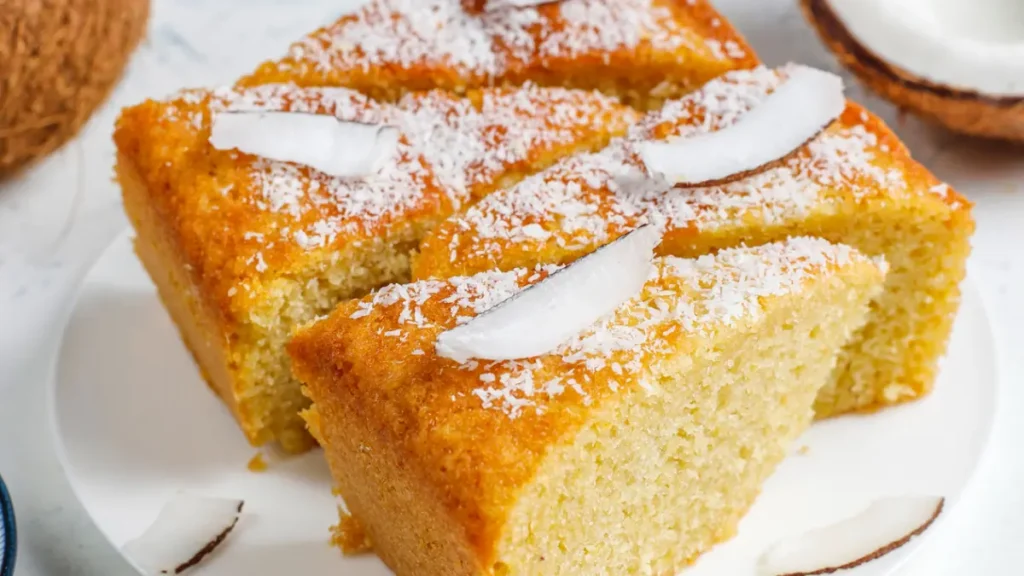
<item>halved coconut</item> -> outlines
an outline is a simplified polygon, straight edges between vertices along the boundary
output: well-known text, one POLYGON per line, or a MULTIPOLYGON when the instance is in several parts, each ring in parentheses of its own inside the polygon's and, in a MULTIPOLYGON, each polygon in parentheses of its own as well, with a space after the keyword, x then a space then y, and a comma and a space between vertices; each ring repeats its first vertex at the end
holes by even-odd
POLYGON ((741 117, 736 123, 712 132, 668 140, 642 142, 639 147, 640 156, 650 172, 664 176, 670 183, 681 186, 709 186, 746 178, 778 164, 815 137, 841 115, 846 106, 842 79, 834 74, 804 66, 792 66, 788 78, 760 103, 741 117))
POLYGON ((881 499, 873 503, 860 514, 779 542, 764 552, 759 563, 759 573, 763 576, 807 576, 832 573, 856 567, 881 557, 903 546, 926 530, 941 513, 945 498, 929 496, 906 496, 881 499))
POLYGON ((233 149, 270 159, 302 164, 336 177, 355 178, 373 175, 387 162, 392 159, 397 149, 400 134, 397 128, 391 126, 343 121, 332 116, 291 112, 222 112, 214 116, 210 139, 214 148, 225 150, 233 149))
POLYGON ((647 224, 600 248, 461 325, 440 335, 435 348, 440 356, 463 362, 473 358, 491 360, 507 360, 533 357, 549 353, 640 292, 652 272, 654 251, 661 239, 661 232, 656 226, 647 224))
POLYGON ((924 0, 895 2, 890 0, 800 0, 803 10, 826 44, 850 70, 869 87, 897 105, 940 123, 955 131, 979 136, 1024 142, 1024 4, 1016 0, 983 0, 972 2, 957 0, 924 0))
POLYGON ((201 562, 225 540, 237 524, 244 504, 242 500, 203 497, 181 494, 168 501, 161 510, 153 524, 141 536, 123 545, 122 552, 130 559, 147 575, 179 574, 201 562))

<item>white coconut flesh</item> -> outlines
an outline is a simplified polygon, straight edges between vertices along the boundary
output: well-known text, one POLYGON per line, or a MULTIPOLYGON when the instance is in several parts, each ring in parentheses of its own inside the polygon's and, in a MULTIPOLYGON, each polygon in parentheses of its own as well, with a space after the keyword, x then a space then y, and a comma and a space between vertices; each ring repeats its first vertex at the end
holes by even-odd
POLYGON ((661 231, 655 225, 645 225, 587 255, 463 324, 440 335, 435 346, 439 356, 462 362, 472 359, 507 360, 540 356, 551 352, 639 293, 653 271, 654 250, 661 240, 661 231))
POLYGON ((648 170, 662 176, 675 185, 697 186, 726 181, 738 176, 748 176, 786 157, 812 139, 842 114, 846 105, 842 80, 838 75, 804 66, 790 66, 788 77, 767 97, 733 124, 713 132, 662 141, 648 141, 640 144, 640 155, 648 170))
POLYGON ((561 0, 485 0, 485 11, 494 11, 507 8, 520 8, 535 7, 559 2, 561 0))
POLYGON ((852 568, 882 557, 906 544, 929 527, 941 512, 944 502, 943 497, 927 496, 905 496, 880 499, 872 503, 860 514, 820 528, 782 540, 767 550, 759 561, 759 573, 763 576, 805 576, 831 573, 841 569, 852 568))
POLYGON ((238 522, 244 502, 240 500, 205 497, 186 494, 180 494, 169 500, 160 511, 156 519, 139 537, 126 543, 121 550, 145 575, 179 574, 198 564, 223 543, 238 522))
POLYGON ((400 135, 398 129, 391 126, 344 121, 328 115, 288 112, 224 112, 214 115, 210 140, 215 149, 236 150, 269 159, 305 165, 335 177, 350 178, 366 177, 376 173, 396 154, 400 135))
POLYGON ((971 92, 993 97, 1024 97, 1024 2, 1017 0, 819 0, 825 2, 850 34, 861 46, 886 63, 910 75, 934 84, 960 91, 971 92))

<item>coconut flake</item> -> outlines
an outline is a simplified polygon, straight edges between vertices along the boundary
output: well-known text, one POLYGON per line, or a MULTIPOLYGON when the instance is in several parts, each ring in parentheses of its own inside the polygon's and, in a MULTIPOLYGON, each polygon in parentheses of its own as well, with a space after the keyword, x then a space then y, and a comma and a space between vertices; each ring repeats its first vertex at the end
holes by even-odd
POLYGON ((145 575, 179 574, 201 562, 225 540, 237 523, 244 504, 243 500, 216 498, 179 494, 167 502, 152 525, 141 535, 123 546, 122 551, 145 575))
POLYGON ((805 66, 792 66, 787 79, 772 93, 733 124, 716 131, 663 141, 646 141, 639 144, 640 156, 650 173, 664 176, 672 184, 690 186, 710 186, 748 177, 766 170, 782 161, 811 140, 842 114, 845 104, 842 79, 837 75, 805 66))
POLYGON ((396 154, 400 134, 397 128, 385 125, 343 121, 333 116, 303 113, 262 111, 264 112, 222 112, 214 116, 210 140, 213 147, 222 150, 232 149, 274 160, 298 163, 314 168, 332 176, 348 178, 366 177, 375 173, 396 154))
POLYGON ((906 496, 880 499, 874 502, 858 515, 843 520, 776 543, 763 554, 759 563, 759 573, 765 576, 807 576, 831 573, 856 567, 881 557, 901 547, 926 530, 941 513, 945 498, 930 496, 906 496))
POLYGON ((543 6, 542 5, 559 3, 562 0, 484 0, 484 10, 492 12, 503 9, 514 8, 527 8, 543 6))
POLYGON ((437 355, 461 362, 474 358, 492 360, 508 360, 534 357, 549 353, 641 291, 653 268, 654 249, 660 241, 661 231, 653 225, 644 225, 613 242, 585 256, 534 285, 503 301, 464 324, 441 334, 437 342, 437 355))

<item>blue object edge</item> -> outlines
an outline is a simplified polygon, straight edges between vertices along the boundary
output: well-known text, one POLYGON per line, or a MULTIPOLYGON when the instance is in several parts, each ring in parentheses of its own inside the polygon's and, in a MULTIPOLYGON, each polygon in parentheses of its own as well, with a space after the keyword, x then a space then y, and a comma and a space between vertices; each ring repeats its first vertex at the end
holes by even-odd
POLYGON ((0 476, 0 546, 2 550, 0 554, 0 576, 13 576, 17 549, 17 533, 13 503, 8 490, 0 476))

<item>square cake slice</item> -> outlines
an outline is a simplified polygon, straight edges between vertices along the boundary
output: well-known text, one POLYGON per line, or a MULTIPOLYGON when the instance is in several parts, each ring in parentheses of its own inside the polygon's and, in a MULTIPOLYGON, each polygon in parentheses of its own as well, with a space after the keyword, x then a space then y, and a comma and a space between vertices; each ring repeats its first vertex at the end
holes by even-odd
POLYGON ((408 278, 410 253, 429 229, 460 208, 500 186, 512 183, 570 153, 604 146, 612 136, 624 133, 636 113, 601 94, 552 88, 491 89, 471 92, 466 99, 445 93, 414 94, 395 104, 379 104, 354 91, 338 88, 308 89, 282 85, 267 85, 253 88, 186 92, 166 102, 150 101, 124 110, 116 126, 117 170, 126 210, 136 231, 136 249, 209 384, 231 408, 250 441, 257 445, 276 440, 292 452, 312 445, 297 412, 308 403, 290 373, 284 346, 294 327, 332 309, 340 300, 363 295, 374 287, 408 278), (333 177, 303 165, 266 159, 232 150, 216 150, 210 142, 211 121, 217 114, 244 111, 283 111, 334 116, 342 120, 396 126, 401 134, 397 153, 376 173, 364 178, 333 177))
POLYGON ((854 103, 828 128, 771 168, 725 185, 679 188, 648 172, 637 149, 645 141, 704 135, 731 126, 766 99, 793 68, 763 68, 726 74, 698 91, 650 113, 623 138, 602 151, 569 158, 470 209, 436 228, 424 241, 414 265, 414 278, 443 277, 546 263, 565 263, 614 239, 648 218, 667 225, 661 253, 688 258, 739 245, 757 245, 804 234, 852 246, 871 256, 884 255, 891 266, 884 292, 873 304, 868 326, 846 347, 832 382, 823 390, 816 407, 821 417, 870 410, 921 397, 931 390, 958 306, 974 226, 970 203, 912 159, 906 148, 882 121, 854 103))
POLYGON ((885 266, 847 247, 817 239, 801 238, 754 248, 730 249, 695 259, 659 258, 641 293, 546 355, 519 360, 455 362, 436 353, 437 336, 544 278, 556 268, 550 266, 388 286, 360 300, 351 301, 297 334, 289 346, 295 372, 315 403, 309 416, 321 437, 338 489, 382 559, 400 576, 489 575, 674 574, 716 543, 732 536, 762 484, 812 418, 815 397, 833 369, 840 348, 866 320, 869 302, 880 290, 885 266))
POLYGON ((508 0, 375 0, 295 43, 284 58, 264 64, 240 82, 245 85, 284 82, 351 87, 382 100, 397 100, 403 93, 438 88, 461 93, 473 88, 500 85, 518 85, 525 82, 599 90, 642 108, 654 107, 662 100, 689 92, 726 71, 756 66, 757 58, 741 36, 704 0, 565 0, 521 7, 508 0))

